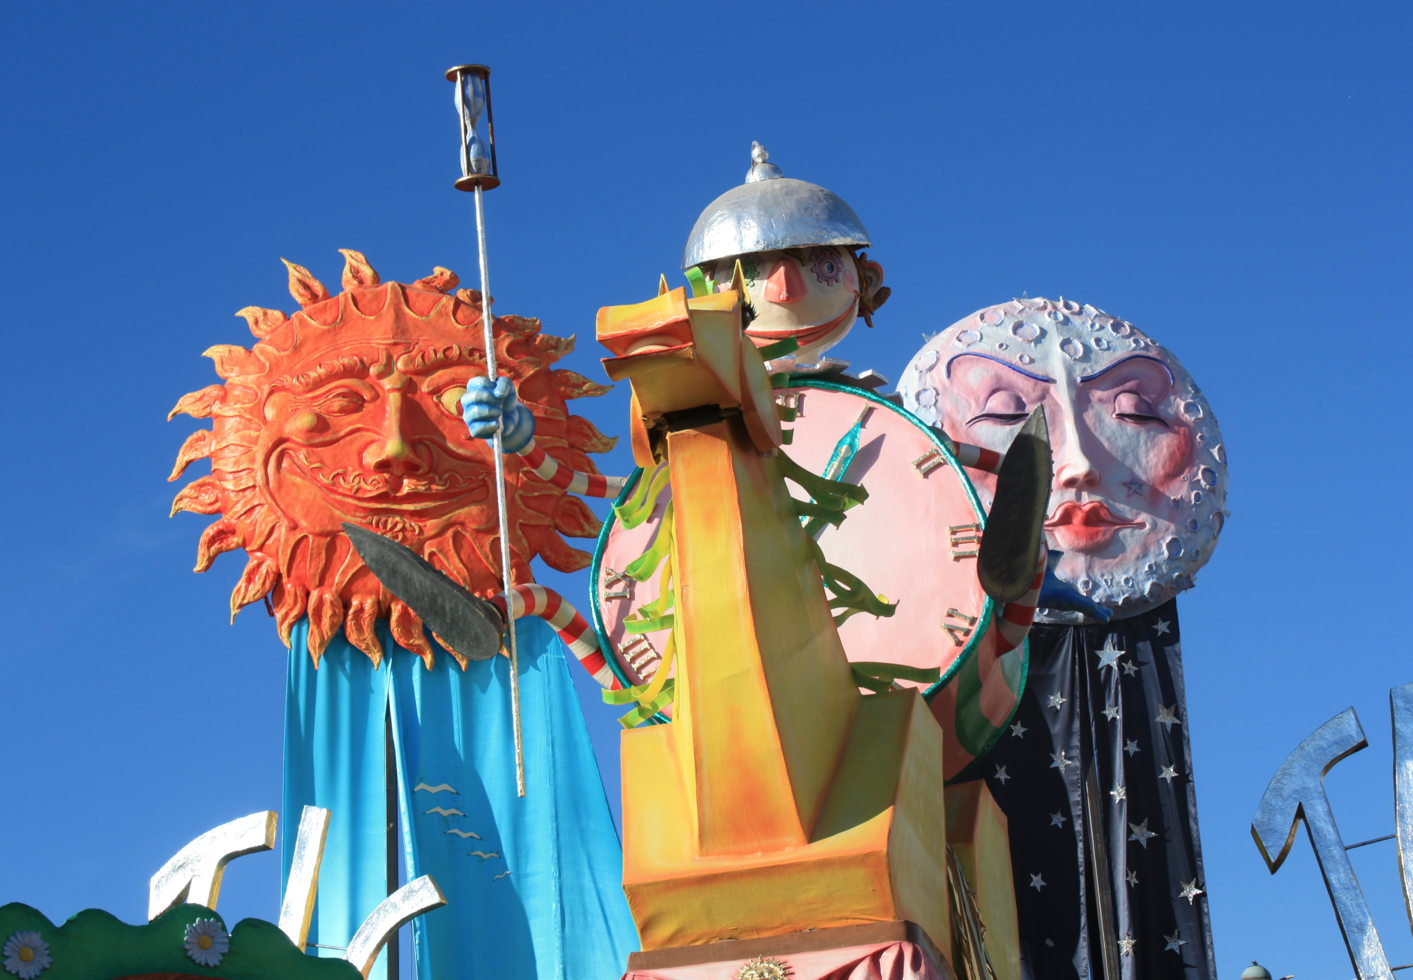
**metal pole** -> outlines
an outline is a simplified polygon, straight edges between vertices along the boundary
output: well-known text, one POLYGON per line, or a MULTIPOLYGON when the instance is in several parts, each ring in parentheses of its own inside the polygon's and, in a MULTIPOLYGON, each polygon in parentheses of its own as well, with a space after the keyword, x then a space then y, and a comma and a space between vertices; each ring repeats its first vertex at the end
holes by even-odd
MULTIPOLYGON (((398 832, 398 783, 396 757, 392 727, 391 706, 389 702, 385 715, 385 767, 386 859, 386 882, 387 894, 391 895, 399 889, 398 832)), ((385 947, 387 980, 399 980, 400 962, 399 934, 395 929, 388 940, 385 947)))
MULTIPOLYGON (((518 655, 515 621, 510 541, 510 531, 503 450, 503 417, 493 438, 493 448, 501 549, 502 575, 506 601, 507 628, 510 668, 512 721, 518 797, 525 797, 525 783, 518 673, 518 655)), ((478 183, 474 190, 476 219, 479 248, 483 329, 488 378, 493 382, 498 378, 491 299, 488 276, 488 259, 482 189, 478 183)))

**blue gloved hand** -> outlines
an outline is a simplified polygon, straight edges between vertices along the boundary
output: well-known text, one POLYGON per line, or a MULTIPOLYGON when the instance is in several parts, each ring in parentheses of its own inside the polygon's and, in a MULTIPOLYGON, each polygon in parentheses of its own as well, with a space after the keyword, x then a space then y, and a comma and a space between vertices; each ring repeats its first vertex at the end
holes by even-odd
POLYGON ((1112 611, 1085 596, 1072 586, 1057 578, 1054 571, 1062 554, 1057 551, 1048 551, 1049 558, 1038 601, 1038 607, 1079 612, 1090 618, 1104 623, 1112 618, 1112 611))
POLYGON ((476 377, 469 381, 465 393, 460 400, 463 419, 472 437, 489 440, 494 437, 498 423, 504 416, 505 424, 502 434, 502 450, 507 453, 517 453, 528 445, 535 432, 534 416, 519 402, 510 379, 502 377, 493 382, 487 377, 476 377))

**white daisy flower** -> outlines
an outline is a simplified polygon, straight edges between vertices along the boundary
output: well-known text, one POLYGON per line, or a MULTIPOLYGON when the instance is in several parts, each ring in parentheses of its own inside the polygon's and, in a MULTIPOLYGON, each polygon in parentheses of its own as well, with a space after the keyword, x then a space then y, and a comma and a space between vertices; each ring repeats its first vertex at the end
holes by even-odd
POLYGON ((10 936, 0 951, 3 955, 3 966, 8 973, 16 975, 23 980, 33 980, 52 964, 52 959, 48 952, 49 944, 41 939, 40 933, 33 931, 17 931, 10 936))
POLYGON ((214 919, 197 919, 188 926, 185 933, 185 947, 188 957, 198 964, 207 967, 218 967, 229 948, 229 936, 220 920, 214 919))

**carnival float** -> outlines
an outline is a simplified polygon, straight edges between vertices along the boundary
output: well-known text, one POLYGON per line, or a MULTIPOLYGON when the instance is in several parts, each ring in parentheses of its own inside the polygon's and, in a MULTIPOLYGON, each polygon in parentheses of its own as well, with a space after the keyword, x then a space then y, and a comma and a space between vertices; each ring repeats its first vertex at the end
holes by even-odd
MULTIPOLYGON (((860 217, 826 188, 787 176, 757 142, 744 182, 709 203, 685 239, 681 286, 664 277, 637 302, 598 310, 602 382, 555 366, 575 345, 530 317, 495 313, 489 287, 484 195, 498 185, 488 68, 469 64, 450 70, 461 127, 461 189, 474 195, 480 250, 479 290, 441 266, 414 282, 384 281, 366 255, 348 248, 338 292, 286 261, 295 310, 241 309, 255 343, 208 348, 219 382, 181 398, 171 413, 212 420, 181 445, 172 480, 203 459, 211 469, 180 489, 171 510, 213 517, 196 544, 198 573, 228 551, 245 556, 229 609, 264 604, 288 652, 283 802, 200 835, 152 876, 148 924, 129 925, 93 909, 57 926, 21 903, 0 907, 4 969, 24 980, 215 977, 237 980, 397 977, 399 927, 411 922, 417 977, 678 980, 1118 980, 1216 977, 1186 718, 1177 599, 1211 557, 1226 518, 1227 456, 1213 409, 1175 356, 1128 321, 1086 302, 1026 297, 990 304, 930 337, 893 382, 827 354, 862 319, 869 329, 890 293, 860 217), (280 843, 283 899, 275 921, 244 920, 228 930, 215 908, 227 863, 280 843), (612 822, 570 672, 585 670, 622 714, 622 841, 612 822), (571 408, 617 384, 631 396, 620 430, 606 435, 571 408), (533 580, 535 558, 564 573, 586 572, 582 594, 565 596, 533 580), (626 437, 636 469, 605 476, 591 460, 626 437), (581 498, 613 501, 602 522, 581 498)), ((1299 746, 1268 789, 1252 833, 1273 871, 1306 821, 1360 978, 1392 977, 1323 793, 1322 773, 1365 742, 1351 708, 1299 746)), ((1399 846, 1413 846, 1413 692, 1395 690, 1399 846)))

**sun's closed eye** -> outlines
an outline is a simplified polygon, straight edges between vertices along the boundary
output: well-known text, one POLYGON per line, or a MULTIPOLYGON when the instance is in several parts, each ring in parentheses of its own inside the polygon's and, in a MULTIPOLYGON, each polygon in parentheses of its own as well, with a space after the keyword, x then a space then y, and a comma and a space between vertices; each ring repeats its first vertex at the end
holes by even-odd
POLYGON ((339 388, 325 395, 317 402, 316 407, 320 412, 330 415, 346 415, 360 411, 365 403, 365 399, 356 391, 346 388, 339 388))

